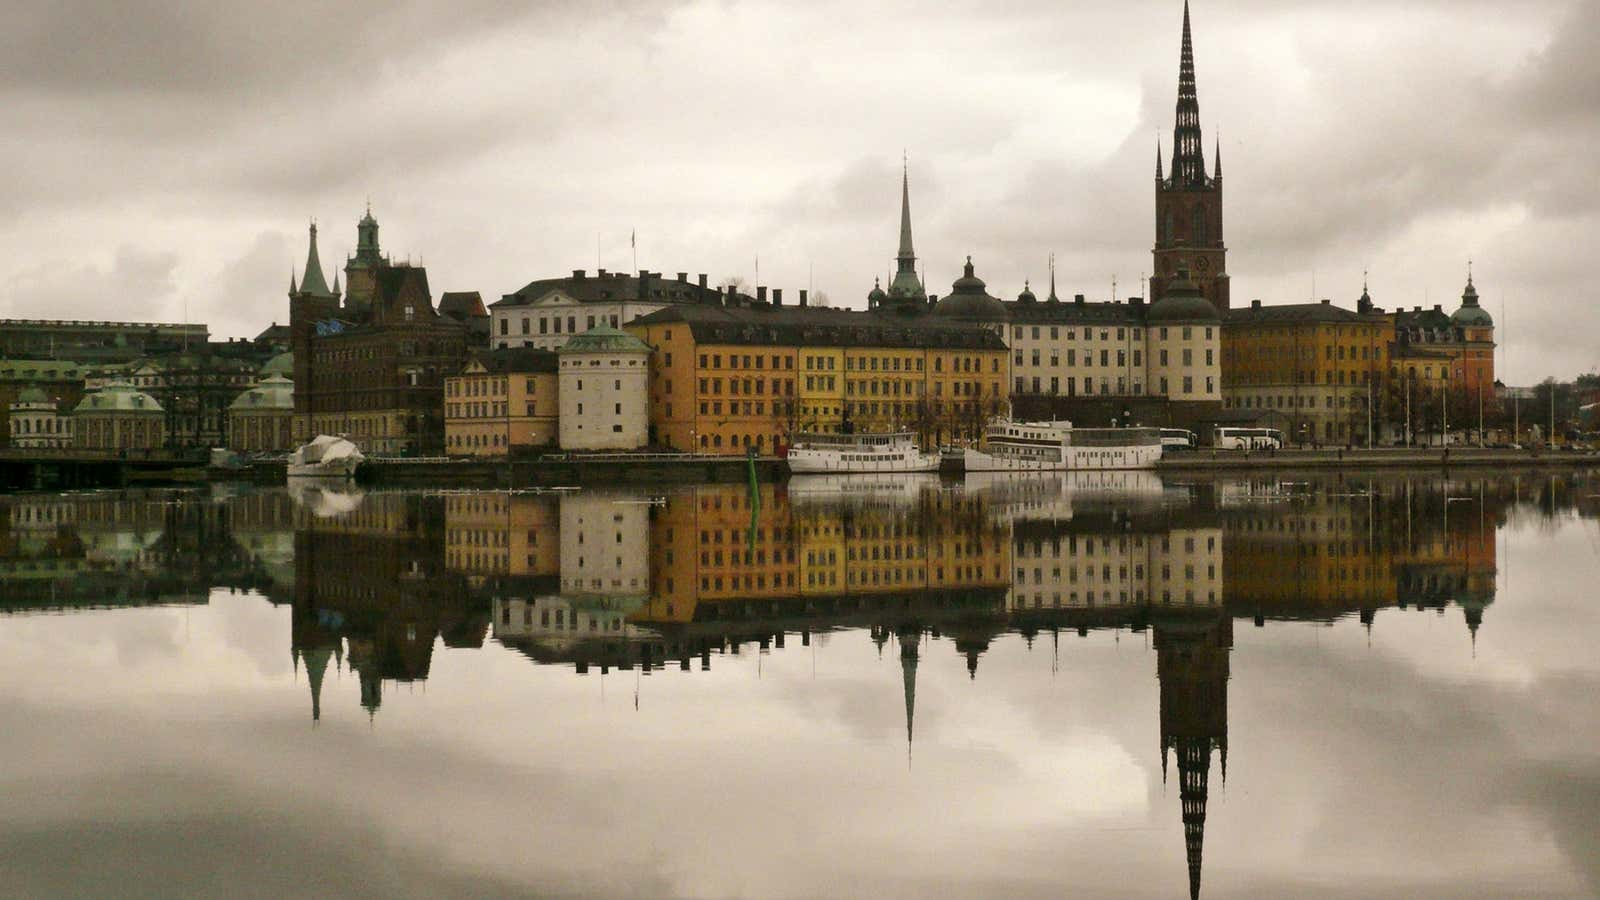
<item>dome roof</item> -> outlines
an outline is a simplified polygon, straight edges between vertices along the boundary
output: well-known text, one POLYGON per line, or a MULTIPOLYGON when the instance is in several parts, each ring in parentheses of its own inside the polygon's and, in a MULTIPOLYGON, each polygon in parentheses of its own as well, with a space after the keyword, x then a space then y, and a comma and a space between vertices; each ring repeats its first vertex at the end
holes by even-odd
POLYGON ((557 350, 558 353, 595 352, 611 353, 622 352, 650 353, 650 347, 632 335, 608 325, 600 325, 571 338, 557 350))
POLYGON ((293 410, 293 382, 280 375, 270 375, 251 388, 241 393, 230 405, 231 410, 293 410))
POLYGON ((1147 322, 1220 321, 1220 315, 1214 306, 1202 296, 1197 286, 1184 275, 1178 277, 1169 283, 1163 296, 1152 305, 1147 317, 1147 322))
POLYGON ((1470 274, 1462 298, 1462 307, 1451 316, 1452 323, 1456 325, 1493 327, 1493 320, 1491 315, 1479 305, 1479 298, 1470 274))
POLYGON ((874 287, 867 296, 870 306, 879 304, 888 298, 887 293, 882 289, 880 280, 875 278, 874 283, 874 287))
POLYGON ((970 255, 964 267, 964 275, 952 284, 952 293, 936 303, 933 313, 940 316, 975 321, 1005 321, 1009 315, 1002 302, 987 294, 985 282, 975 276, 970 255))
POLYGON ((284 352, 273 357, 261 367, 258 374, 263 378, 273 375, 280 375, 286 378, 292 378, 293 372, 293 352, 284 352))
POLYGON ((18 395, 15 402, 19 404, 42 403, 48 402, 48 398, 43 391, 35 387, 29 387, 21 391, 18 395))
POLYGON ((1019 302, 1030 303, 1036 302, 1036 296, 1031 290, 1030 282, 1025 281, 1025 286, 1023 291, 1018 295, 1017 299, 1019 302))
POLYGON ((126 382, 114 381, 97 390, 86 395, 74 409, 75 414, 117 412, 136 412, 161 413, 163 408, 149 395, 138 390, 126 382))

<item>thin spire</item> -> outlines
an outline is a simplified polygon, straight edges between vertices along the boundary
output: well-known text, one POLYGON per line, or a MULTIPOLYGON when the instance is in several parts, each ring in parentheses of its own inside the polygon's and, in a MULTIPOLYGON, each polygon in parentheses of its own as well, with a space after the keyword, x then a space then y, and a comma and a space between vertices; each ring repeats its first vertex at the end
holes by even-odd
MULTIPOLYGON (((1052 251, 1049 258, 1050 290, 1047 299, 1051 301, 1058 300, 1056 289, 1055 254, 1052 251)), ((1159 166, 1159 154, 1158 156, 1158 168, 1159 166)))
POLYGON ((293 294, 297 292, 295 269, 291 264, 291 275, 289 285, 289 293, 293 294))
POLYGON ((1222 177, 1222 167, 1220 147, 1220 125, 1217 130, 1215 141, 1214 178, 1219 179, 1222 177))
POLYGON ((1156 178, 1158 182, 1163 181, 1164 177, 1162 155, 1162 149, 1160 139, 1158 134, 1156 153, 1156 178))
POLYGON ((307 261, 300 287, 300 292, 317 296, 328 296, 330 292, 323 274, 318 252, 317 239, 317 227, 314 220, 309 226, 309 245, 307 261))
POLYGON ((911 224, 909 209, 909 184, 908 161, 903 158, 902 203, 899 248, 897 256, 898 260, 915 260, 915 255, 913 247, 911 224))
POLYGON ((1206 179, 1195 74, 1189 7, 1185 0, 1180 61, 1179 91, 1176 108, 1172 165, 1172 177, 1176 185, 1203 185, 1206 179))
POLYGON ((896 299, 922 299, 926 296, 917 274, 916 257, 914 252, 909 207, 909 171, 908 158, 903 151, 902 202, 899 246, 896 258, 896 271, 890 285, 888 293, 896 299))

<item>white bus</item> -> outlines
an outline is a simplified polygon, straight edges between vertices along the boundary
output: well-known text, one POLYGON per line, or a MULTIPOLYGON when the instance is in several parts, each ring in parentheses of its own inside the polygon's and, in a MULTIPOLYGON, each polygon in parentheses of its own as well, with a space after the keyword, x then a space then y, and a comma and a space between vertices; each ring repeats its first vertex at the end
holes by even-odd
POLYGON ((1261 428, 1219 427, 1215 429, 1213 445, 1216 449, 1278 449, 1283 446, 1283 434, 1279 429, 1261 428))
POLYGON ((1192 431, 1184 429, 1162 428, 1160 432, 1160 439, 1163 450, 1193 450, 1197 445, 1197 435, 1192 431))

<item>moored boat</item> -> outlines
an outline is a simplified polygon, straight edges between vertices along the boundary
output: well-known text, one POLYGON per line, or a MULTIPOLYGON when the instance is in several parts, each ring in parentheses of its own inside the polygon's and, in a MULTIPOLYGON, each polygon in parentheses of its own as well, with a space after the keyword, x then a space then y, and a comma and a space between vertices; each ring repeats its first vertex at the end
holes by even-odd
POLYGON ((353 478, 364 457, 358 446, 344 437, 329 435, 319 435, 311 441, 295 449, 288 459, 287 474, 292 477, 353 478))
POLYGON ((786 459, 793 474, 837 473, 891 473, 936 472, 940 464, 940 455, 919 450, 914 434, 903 432, 898 433, 846 434, 805 434, 798 436, 788 449, 786 459))
POLYGON ((1010 471, 1065 471, 1143 469, 1153 468, 1162 455, 1160 432, 1155 428, 1075 428, 1070 421, 1018 422, 998 418, 987 427, 981 448, 953 448, 945 451, 945 458, 951 467, 967 472, 1010 471))

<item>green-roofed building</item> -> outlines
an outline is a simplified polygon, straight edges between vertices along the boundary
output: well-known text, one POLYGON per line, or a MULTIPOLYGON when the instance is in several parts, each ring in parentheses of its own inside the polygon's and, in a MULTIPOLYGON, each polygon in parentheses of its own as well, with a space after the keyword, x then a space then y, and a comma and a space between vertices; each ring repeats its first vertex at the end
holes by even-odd
MULTIPOLYGON (((13 407, 25 392, 36 391, 49 403, 48 410, 76 404, 84 394, 84 369, 79 364, 69 361, 49 359, 0 359, 0 447, 20 445, 12 443, 11 435, 20 429, 13 428, 10 419, 13 407)), ((29 403, 29 415, 38 419, 25 427, 31 436, 35 426, 47 424, 44 420, 54 418, 54 412, 47 416, 45 407, 38 406, 39 400, 29 403)))
POLYGON ((287 452, 295 446, 292 433, 294 406, 292 381, 280 374, 272 374, 264 378, 251 388, 241 393, 229 406, 228 415, 229 449, 253 452, 287 452))
POLYGON ((634 336, 609 325, 599 325, 571 338, 559 350, 558 385, 559 407, 558 432, 561 448, 571 450, 631 450, 645 447, 649 439, 648 391, 650 346, 634 336))
POLYGON ((156 449, 165 446, 165 412, 153 397, 124 382, 114 382, 83 397, 73 410, 74 447, 81 449, 112 450, 156 449))

